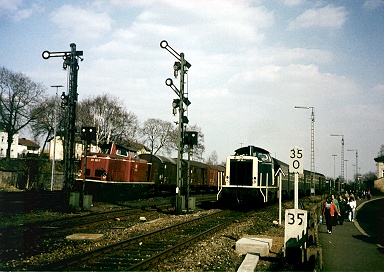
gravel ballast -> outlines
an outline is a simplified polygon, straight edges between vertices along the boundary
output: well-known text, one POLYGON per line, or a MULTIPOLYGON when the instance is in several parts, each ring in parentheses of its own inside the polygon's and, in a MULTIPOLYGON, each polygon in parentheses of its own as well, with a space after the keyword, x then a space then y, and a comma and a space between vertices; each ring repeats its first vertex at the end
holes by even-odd
MULTIPOLYGON (((283 263, 281 250, 284 242, 284 221, 281 226, 273 223, 278 219, 278 205, 274 204, 252 212, 248 218, 242 221, 237 221, 224 230, 218 232, 209 238, 201 241, 197 244, 186 249, 153 268, 153 270, 168 271, 236 271, 244 259, 244 255, 237 254, 235 250, 236 241, 243 237, 255 236, 273 239, 273 244, 268 257, 261 257, 257 266, 257 271, 276 270, 291 270, 283 263)), ((159 213, 142 222, 138 218, 136 223, 114 220, 96 227, 77 231, 79 232, 104 234, 101 238, 96 240, 66 240, 66 236, 74 233, 67 233, 57 239, 47 240, 38 245, 41 249, 40 254, 28 257, 24 255, 22 251, 16 252, 17 258, 11 259, 2 259, 0 263, 0 270, 30 270, 54 261, 65 258, 125 239, 147 232, 216 211, 217 210, 201 210, 197 209, 193 213, 175 216, 171 214, 159 213)), ((55 218, 80 216, 75 214, 67 214, 51 213, 46 211, 27 214, 22 214, 5 217, 2 221, 2 227, 52 219, 55 218)), ((120 206, 95 202, 91 212, 99 212, 121 208, 120 206)), ((285 208, 292 208, 292 202, 286 202, 283 207, 283 215, 285 208)))

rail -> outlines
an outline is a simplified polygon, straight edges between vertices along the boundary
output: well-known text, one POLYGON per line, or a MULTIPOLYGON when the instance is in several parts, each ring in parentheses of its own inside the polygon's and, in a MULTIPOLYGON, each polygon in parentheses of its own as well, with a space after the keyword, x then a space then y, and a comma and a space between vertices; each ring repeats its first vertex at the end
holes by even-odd
POLYGON ((220 211, 215 213, 184 222, 145 234, 140 235, 129 239, 94 250, 36 268, 36 270, 85 270, 130 270, 146 269, 154 263, 175 251, 190 244, 194 241, 211 233, 219 229, 232 222, 240 216, 244 216, 243 213, 224 211, 220 211))

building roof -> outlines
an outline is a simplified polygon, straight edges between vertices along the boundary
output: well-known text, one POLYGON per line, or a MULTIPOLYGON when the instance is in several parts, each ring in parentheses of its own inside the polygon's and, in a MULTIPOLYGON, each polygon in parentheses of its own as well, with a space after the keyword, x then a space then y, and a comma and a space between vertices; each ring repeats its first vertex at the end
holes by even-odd
POLYGON ((30 147, 39 148, 39 145, 30 140, 29 140, 25 138, 19 138, 19 145, 30 147))
POLYGON ((376 163, 377 162, 384 162, 384 156, 379 156, 381 157, 378 157, 374 159, 376 163))

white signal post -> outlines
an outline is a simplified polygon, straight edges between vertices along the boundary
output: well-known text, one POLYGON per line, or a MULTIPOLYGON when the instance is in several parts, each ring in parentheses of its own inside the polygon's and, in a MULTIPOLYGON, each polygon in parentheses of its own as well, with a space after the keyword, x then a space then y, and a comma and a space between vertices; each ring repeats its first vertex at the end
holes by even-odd
POLYGON ((294 208, 298 210, 298 185, 299 173, 303 175, 303 149, 296 146, 290 149, 290 159, 289 172, 294 173, 294 208))
POLYGON ((285 209, 285 227, 284 243, 285 245, 284 254, 286 257, 287 248, 306 248, 306 236, 307 224, 308 212, 304 210, 298 209, 298 180, 299 174, 303 174, 303 149, 296 146, 290 149, 290 157, 289 172, 294 173, 294 209, 285 209))
POLYGON ((285 174, 281 168, 279 168, 275 175, 276 176, 278 176, 279 194, 279 225, 281 225, 282 221, 282 178, 283 174, 285 177, 285 174))

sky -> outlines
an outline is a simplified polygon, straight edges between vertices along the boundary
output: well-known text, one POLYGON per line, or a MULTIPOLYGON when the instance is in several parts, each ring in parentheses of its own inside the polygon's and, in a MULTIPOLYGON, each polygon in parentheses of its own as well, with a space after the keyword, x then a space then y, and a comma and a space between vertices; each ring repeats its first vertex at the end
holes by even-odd
POLYGON ((205 137, 205 159, 216 151, 220 162, 241 146, 254 145, 269 150, 273 156, 288 163, 291 147, 298 146, 304 149, 304 167, 310 170, 311 144, 311 109, 298 109, 294 106, 313 107, 315 116, 314 131, 315 171, 330 177, 339 176, 341 171, 341 137, 330 134, 345 135, 345 171, 347 179, 352 179, 356 162, 355 151, 346 150, 357 150, 359 173, 377 172, 374 160, 384 142, 383 105, 384 81, 384 0, 196 0, 182 1, 160 0, 0 0, 0 65, 15 72, 21 72, 47 87, 47 94, 54 96, 56 91, 51 85, 67 85, 67 72, 62 69, 62 58, 42 59, 42 51, 61 52, 70 51, 70 44, 75 42, 77 50, 83 51, 83 61, 79 63, 78 86, 79 100, 106 93, 119 98, 127 109, 137 115, 141 124, 149 118, 158 118, 172 123, 179 119, 172 114, 172 102, 177 96, 164 82, 170 77, 179 89, 179 78, 173 78, 173 63, 178 60, 159 45, 164 39, 178 53, 184 53, 187 61, 192 65, 188 72, 186 89, 191 103, 187 112, 190 124, 200 127, 205 137))

